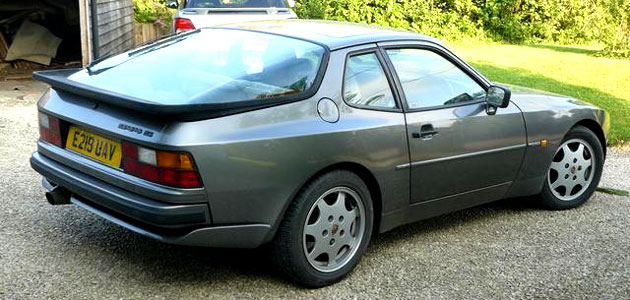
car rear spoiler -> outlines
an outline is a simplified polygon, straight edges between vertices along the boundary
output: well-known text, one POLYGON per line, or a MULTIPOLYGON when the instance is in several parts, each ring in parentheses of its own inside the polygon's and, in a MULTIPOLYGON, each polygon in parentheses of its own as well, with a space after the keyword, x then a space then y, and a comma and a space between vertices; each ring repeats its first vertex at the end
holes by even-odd
POLYGON ((190 121, 215 118, 277 105, 296 101, 309 97, 309 95, 298 98, 287 96, 270 101, 252 100, 229 103, 212 103, 182 104, 168 105, 151 102, 138 98, 124 95, 114 92, 80 83, 69 79, 69 76, 81 70, 79 67, 74 69, 52 70, 38 71, 33 73, 33 79, 47 83, 56 91, 69 93, 84 97, 97 102, 128 109, 142 113, 173 120, 190 121))

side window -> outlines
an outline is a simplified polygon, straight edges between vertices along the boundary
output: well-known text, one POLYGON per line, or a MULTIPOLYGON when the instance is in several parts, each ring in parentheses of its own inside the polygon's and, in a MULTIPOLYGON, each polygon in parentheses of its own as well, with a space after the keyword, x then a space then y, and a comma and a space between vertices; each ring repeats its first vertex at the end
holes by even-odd
POLYGON ((346 63, 343 96, 346 103, 362 106, 378 108, 395 108, 396 104, 388 81, 383 69, 375 53, 367 53, 350 57, 346 63))
POLYGON ((485 90, 464 72, 448 60, 436 53, 428 50, 418 49, 391 49, 386 51, 394 67, 401 84, 409 108, 414 109, 439 106, 484 99, 486 94, 485 90))

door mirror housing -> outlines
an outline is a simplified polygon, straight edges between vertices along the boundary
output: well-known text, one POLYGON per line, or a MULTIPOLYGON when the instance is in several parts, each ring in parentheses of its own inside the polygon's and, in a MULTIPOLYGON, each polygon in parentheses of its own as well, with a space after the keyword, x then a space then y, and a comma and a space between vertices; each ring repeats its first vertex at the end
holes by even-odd
POLYGON ((179 5, 180 4, 176 1, 170 1, 168 2, 167 2, 166 6, 169 8, 174 9, 178 9, 179 5))
POLYGON ((486 101, 488 105, 497 108, 503 108, 508 107, 511 96, 511 91, 506 88, 499 86, 493 85, 488 88, 486 96, 486 101))
POLYGON ((295 0, 285 0, 286 4, 289 8, 295 8, 296 4, 295 0))

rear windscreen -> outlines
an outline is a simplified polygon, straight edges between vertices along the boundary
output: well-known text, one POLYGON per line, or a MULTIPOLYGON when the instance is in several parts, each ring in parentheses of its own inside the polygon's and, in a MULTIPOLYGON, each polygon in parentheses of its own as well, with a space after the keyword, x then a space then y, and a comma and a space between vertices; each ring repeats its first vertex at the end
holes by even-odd
POLYGON ((199 31, 182 34, 133 51, 114 56, 69 76, 70 80, 90 86, 151 102, 168 105, 226 103, 254 100, 263 101, 289 96, 298 96, 308 91, 313 85, 320 69, 325 52, 322 46, 309 42, 281 36, 247 31, 223 29, 204 29, 199 31))
POLYGON ((186 5, 186 8, 286 8, 283 0, 189 0, 186 5))

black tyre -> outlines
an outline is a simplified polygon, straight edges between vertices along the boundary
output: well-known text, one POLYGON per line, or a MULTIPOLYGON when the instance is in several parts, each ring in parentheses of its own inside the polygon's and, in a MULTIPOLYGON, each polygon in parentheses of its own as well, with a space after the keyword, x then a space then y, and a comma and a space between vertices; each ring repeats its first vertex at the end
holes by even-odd
POLYGON ((372 231, 374 217, 372 202, 368 188, 357 174, 343 170, 336 170, 320 176, 303 188, 288 209, 272 244, 272 254, 278 268, 290 279, 304 286, 313 288, 325 286, 339 281, 349 274, 359 262, 369 243, 372 231))
POLYGON ((547 175, 543 189, 540 195, 541 202, 546 208, 553 209, 564 209, 573 208, 583 204, 592 196, 600 180, 604 162, 604 156, 603 147, 598 138, 592 131, 585 127, 581 126, 574 126, 565 137, 555 154, 548 170, 547 175))

